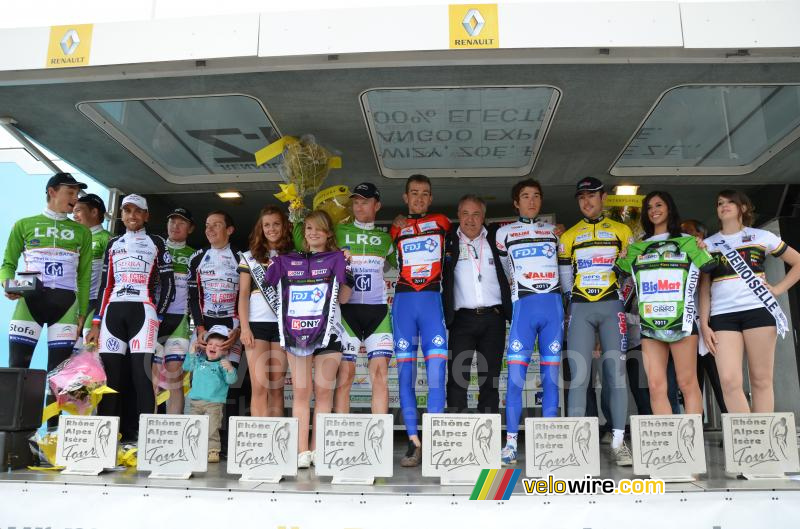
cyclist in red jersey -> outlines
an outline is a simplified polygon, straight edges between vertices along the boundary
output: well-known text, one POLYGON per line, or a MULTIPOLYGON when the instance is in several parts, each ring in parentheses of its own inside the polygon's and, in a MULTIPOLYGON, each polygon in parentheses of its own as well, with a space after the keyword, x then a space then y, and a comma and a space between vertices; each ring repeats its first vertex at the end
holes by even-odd
POLYGON ((444 321, 440 288, 445 236, 450 228, 450 221, 443 215, 426 213, 432 202, 431 182, 425 175, 412 175, 407 181, 403 198, 410 210, 404 225, 393 225, 390 232, 397 251, 399 273, 392 309, 392 318, 395 354, 397 358, 401 410, 409 437, 408 453, 401 461, 401 466, 417 466, 421 461, 421 447, 417 426, 417 404, 415 391, 417 358, 417 348, 421 346, 425 361, 428 385, 427 410, 430 414, 444 412, 445 398, 445 369, 448 353, 447 338, 444 321))

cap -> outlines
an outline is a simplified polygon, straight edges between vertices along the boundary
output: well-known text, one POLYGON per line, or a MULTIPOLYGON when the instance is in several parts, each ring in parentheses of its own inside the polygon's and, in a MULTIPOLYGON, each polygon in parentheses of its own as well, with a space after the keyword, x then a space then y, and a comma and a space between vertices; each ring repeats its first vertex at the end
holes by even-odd
POLYGON ((106 207, 104 202, 98 195, 89 193, 83 196, 79 197, 78 202, 87 204, 92 207, 100 210, 101 213, 106 213, 106 207))
POLYGON ((147 202, 145 198, 139 195, 135 194, 129 194, 123 198, 121 205, 122 208, 127 204, 131 204, 136 206, 143 210, 147 210, 148 208, 147 202))
POLYGON ((380 193, 376 186, 370 182, 364 182, 357 185, 353 190, 350 197, 357 196, 364 198, 374 198, 380 202, 380 193))
POLYGON ((585 192, 591 192, 604 191, 604 186, 602 182, 598 179, 593 177, 587 177, 582 179, 577 183, 576 188, 575 196, 577 197, 580 193, 585 192))
POLYGON ((211 337, 216 335, 227 339, 230 334, 230 330, 227 326, 221 325, 214 325, 207 331, 203 337, 203 340, 206 341, 211 337))
POLYGON ((80 189, 86 189, 88 185, 78 182, 70 173, 60 172, 50 178, 47 183, 46 188, 56 187, 62 185, 78 187, 80 189))
POLYGON ((190 211, 182 207, 178 207, 171 211, 167 217, 168 219, 174 216, 180 217, 188 221, 194 225, 194 222, 190 211))

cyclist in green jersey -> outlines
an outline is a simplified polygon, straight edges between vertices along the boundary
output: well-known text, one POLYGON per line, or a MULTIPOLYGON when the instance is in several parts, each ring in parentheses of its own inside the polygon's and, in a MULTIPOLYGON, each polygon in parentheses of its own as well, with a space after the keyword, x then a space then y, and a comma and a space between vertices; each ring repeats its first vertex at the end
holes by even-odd
MULTIPOLYGON (((106 211, 106 207, 102 199, 97 194, 87 194, 80 197, 73 210, 73 219, 90 229, 92 240, 92 271, 88 311, 83 330, 83 335, 87 335, 91 327, 91 321, 97 309, 99 287, 105 250, 111 237, 111 233, 103 228, 103 223, 106 211)), ((80 336, 75 345, 76 349, 80 348, 83 340, 80 336)))
POLYGON ((373 183, 365 182, 355 187, 351 196, 355 220, 351 223, 336 225, 335 232, 338 247, 350 251, 350 263, 354 279, 353 293, 349 301, 341 306, 342 323, 346 333, 342 340, 344 350, 337 377, 337 386, 334 398, 334 410, 338 413, 348 413, 350 408, 350 390, 355 376, 357 356, 362 344, 366 349, 372 394, 372 413, 388 413, 388 368, 393 349, 391 319, 387 303, 386 288, 383 273, 391 266, 397 266, 390 234, 374 226, 375 218, 381 207, 380 192, 373 183))
POLYGON ((41 214, 19 220, 14 224, 9 237, 0 274, 7 298, 18 301, 9 326, 9 366, 28 368, 43 327, 48 325, 48 371, 69 357, 76 339, 86 317, 91 279, 91 234, 88 228, 68 218, 78 200, 78 191, 87 185, 78 182, 68 173, 56 173, 46 184, 47 207, 41 214), (20 255, 24 260, 24 270, 36 278, 34 290, 25 293, 24 297, 8 290, 14 287, 20 255))
POLYGON ((167 217, 167 234, 166 247, 171 256, 173 265, 175 295, 168 307, 159 327, 158 344, 153 358, 154 368, 154 387, 159 385, 171 391, 167 403, 167 413, 176 414, 183 413, 184 405, 183 382, 183 362, 190 346, 190 330, 187 306, 187 285, 190 259, 195 250, 186 244, 189 235, 194 231, 195 225, 190 211, 180 207, 173 210, 167 217), (158 368, 163 365, 163 370, 158 368))

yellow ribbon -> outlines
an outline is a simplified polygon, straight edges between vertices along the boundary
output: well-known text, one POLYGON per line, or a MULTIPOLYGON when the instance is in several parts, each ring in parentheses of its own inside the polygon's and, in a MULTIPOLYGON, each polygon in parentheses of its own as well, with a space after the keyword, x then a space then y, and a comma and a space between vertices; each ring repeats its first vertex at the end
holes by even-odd
POLYGON ((156 406, 159 406, 164 403, 169 399, 170 395, 170 391, 168 390, 164 390, 156 396, 156 406))
POLYGON ((313 209, 317 209, 320 204, 334 197, 342 195, 349 195, 349 188, 344 185, 337 185, 326 188, 320 191, 314 196, 313 203, 313 209))
POLYGON ((188 394, 191 388, 191 372, 187 372, 184 374, 183 383, 183 390, 184 396, 188 394))
POLYGON ((124 466, 134 468, 137 466, 137 448, 131 448, 125 451, 121 446, 117 452, 117 456, 116 460, 117 466, 124 466))
POLYGON ((634 207, 641 208, 644 196, 640 195, 607 195, 603 206, 610 207, 634 207))
POLYGON ((260 166, 272 159, 282 154, 282 153, 286 146, 296 143, 299 141, 296 137, 288 136, 284 136, 256 152, 255 155, 256 165, 260 166))
POLYGON ((302 199, 298 194, 295 184, 279 184, 281 191, 273 195, 283 202, 290 202, 290 209, 303 209, 303 204, 302 199))
POLYGON ((42 423, 46 422, 51 418, 57 416, 61 411, 65 411, 72 415, 87 415, 96 408, 104 394, 118 393, 107 385, 103 385, 93 390, 89 394, 90 405, 81 411, 72 403, 68 403, 62 406, 56 402, 52 403, 44 408, 42 418, 42 423))
MULTIPOLYGON (((284 136, 274 142, 259 150, 254 154, 257 167, 260 166, 274 158, 281 155, 286 147, 295 143, 300 142, 298 138, 291 136, 284 136)), ((327 165, 329 169, 338 168, 342 168, 342 161, 340 156, 329 156, 327 165)))

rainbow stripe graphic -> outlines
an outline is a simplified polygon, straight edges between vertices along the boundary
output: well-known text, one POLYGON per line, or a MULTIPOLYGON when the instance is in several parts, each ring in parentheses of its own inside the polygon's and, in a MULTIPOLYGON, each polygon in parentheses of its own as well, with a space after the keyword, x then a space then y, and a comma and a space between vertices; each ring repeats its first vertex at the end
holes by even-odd
POLYGON ((469 500, 508 500, 520 476, 521 470, 513 470, 483 469, 470 496, 469 500))

